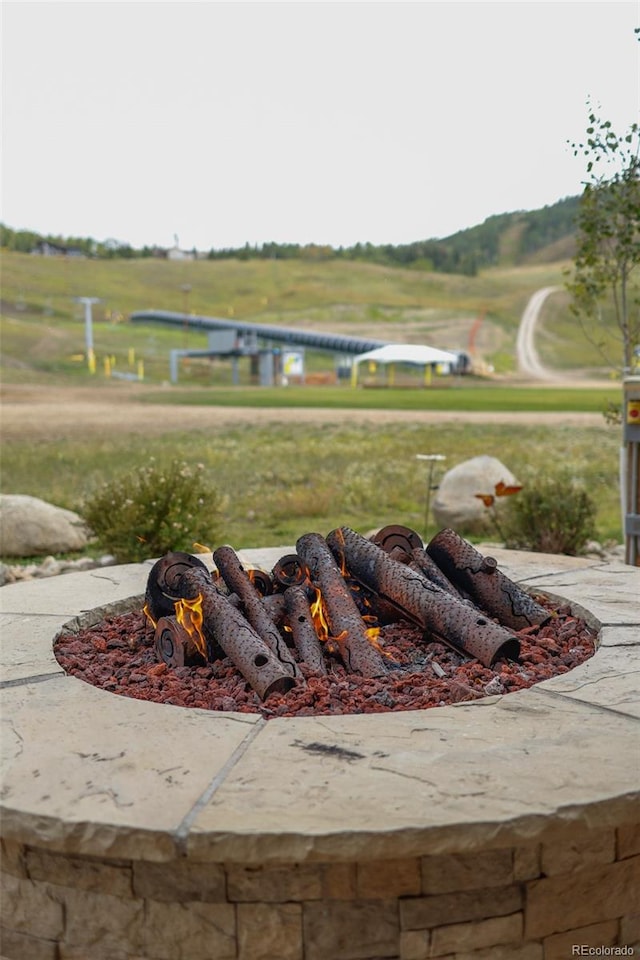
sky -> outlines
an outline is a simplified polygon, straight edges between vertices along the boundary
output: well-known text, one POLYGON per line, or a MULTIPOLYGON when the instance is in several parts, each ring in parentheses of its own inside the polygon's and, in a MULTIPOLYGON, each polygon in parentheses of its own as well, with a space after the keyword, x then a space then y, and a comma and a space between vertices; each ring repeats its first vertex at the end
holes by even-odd
POLYGON ((446 236, 500 213, 536 209, 581 192, 587 165, 568 145, 585 137, 589 98, 620 133, 640 118, 640 46, 633 29, 640 24, 639 2, 366 2, 118 2, 6 2, 2 3, 2 222, 15 229, 148 245, 206 250, 269 242, 350 245, 361 242, 398 244, 446 236))

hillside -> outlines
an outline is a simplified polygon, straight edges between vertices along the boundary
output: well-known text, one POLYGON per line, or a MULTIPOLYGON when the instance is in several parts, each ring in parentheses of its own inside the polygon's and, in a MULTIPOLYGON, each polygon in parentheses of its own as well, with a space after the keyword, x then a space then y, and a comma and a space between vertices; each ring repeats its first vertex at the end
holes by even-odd
MULTIPOLYGON (((154 309, 218 316, 231 316, 263 323, 467 350, 500 373, 515 370, 515 335, 528 297, 543 286, 563 286, 562 263, 487 269, 472 277, 337 260, 320 262, 248 260, 174 262, 154 259, 106 260, 30 256, 18 253, 3 254, 2 375, 5 381, 17 382, 85 376, 82 358, 85 343, 83 306, 73 298, 92 295, 102 300, 94 309, 94 336, 99 365, 105 356, 114 357, 118 369, 126 369, 130 350, 145 363, 147 379, 167 380, 169 349, 206 347, 206 335, 185 327, 168 329, 127 323, 131 311, 154 309)), ((599 366, 599 359, 591 354, 570 320, 566 295, 560 290, 548 303, 556 325, 565 320, 566 347, 556 341, 552 344, 556 356, 562 346, 562 366, 599 366)), ((211 383, 216 371, 211 365, 192 363, 184 375, 196 382, 211 383)), ((307 353, 308 370, 332 369, 332 357, 307 353)))
POLYGON ((574 223, 579 203, 579 197, 572 197, 535 211, 520 211, 492 216, 479 225, 469 228, 443 239, 427 240, 399 246, 388 245, 375 247, 367 244, 347 249, 340 254, 346 258, 430 269, 440 272, 457 273, 473 276, 480 270, 493 266, 515 266, 530 263, 552 263, 573 256, 575 227, 574 223))
MULTIPOLYGON (((5 379, 77 376, 84 346, 82 307, 75 298, 89 296, 101 298, 94 310, 97 353, 114 359, 119 368, 132 351, 147 362, 147 378, 166 380, 168 350, 178 348, 202 349, 208 344, 204 332, 128 325, 131 312, 149 309, 247 319, 255 322, 415 343, 470 352, 476 367, 506 374, 515 370, 515 335, 528 298, 542 286, 559 288, 546 306, 538 334, 540 354, 547 365, 569 368, 602 367, 602 357, 577 328, 568 308, 564 271, 573 255, 573 224, 579 198, 568 198, 542 210, 501 214, 447 238, 400 246, 357 245, 349 249, 268 245, 236 251, 212 251, 207 258, 176 260, 111 248, 108 256, 36 256, 8 248, 22 245, 26 237, 4 227, 2 236, 8 245, 3 252, 3 366, 5 379)), ((184 375, 196 382, 211 382, 212 365, 193 363, 184 375)), ((326 370, 332 362, 308 352, 307 370, 326 370)))
MULTIPOLYGON (((323 261, 337 259, 416 268, 424 270, 473 276, 480 270, 490 266, 522 265, 530 262, 549 263, 570 257, 573 251, 574 222, 579 203, 579 197, 571 197, 534 211, 520 211, 492 216, 482 223, 442 239, 432 238, 399 245, 388 244, 376 245, 366 242, 349 247, 269 243, 238 248, 212 249, 205 255, 211 260, 286 260, 323 261)), ((164 258, 168 252, 157 247, 147 247, 137 251, 128 244, 74 237, 68 238, 51 235, 43 236, 31 231, 15 230, 0 223, 0 247, 9 251, 27 253, 45 247, 73 255, 104 259, 164 258)))

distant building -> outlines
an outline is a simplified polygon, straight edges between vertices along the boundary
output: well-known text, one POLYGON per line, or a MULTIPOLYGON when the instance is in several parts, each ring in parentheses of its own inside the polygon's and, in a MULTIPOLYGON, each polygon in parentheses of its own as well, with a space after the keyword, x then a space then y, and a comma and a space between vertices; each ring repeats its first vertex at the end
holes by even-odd
POLYGON ((52 244, 47 241, 40 241, 31 251, 31 255, 52 256, 64 256, 66 253, 66 248, 52 244))
POLYGON ((167 251, 167 259, 177 261, 191 261, 196 259, 196 255, 195 251, 185 251, 176 246, 174 246, 167 251))
POLYGON ((68 247, 42 240, 31 250, 31 255, 49 256, 62 256, 82 258, 86 256, 85 252, 78 248, 68 247))

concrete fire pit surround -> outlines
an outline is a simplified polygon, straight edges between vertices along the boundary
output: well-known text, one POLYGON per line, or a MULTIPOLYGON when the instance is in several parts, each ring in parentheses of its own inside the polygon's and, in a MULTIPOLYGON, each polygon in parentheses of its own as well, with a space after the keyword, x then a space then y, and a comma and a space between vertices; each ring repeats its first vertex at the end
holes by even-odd
MULTIPOLYGON (((453 958, 496 960, 553 960, 572 956, 572 944, 640 946, 640 570, 623 564, 492 549, 503 571, 529 589, 564 598, 598 631, 598 652, 580 667, 523 692, 423 711, 263 721, 259 716, 179 708, 116 696, 66 675, 52 654, 54 636, 139 606, 152 561, 9 585, 0 590, 2 638, 2 957, 15 960, 334 960, 453 958)), ((240 552, 244 563, 268 568, 292 547, 240 552)))

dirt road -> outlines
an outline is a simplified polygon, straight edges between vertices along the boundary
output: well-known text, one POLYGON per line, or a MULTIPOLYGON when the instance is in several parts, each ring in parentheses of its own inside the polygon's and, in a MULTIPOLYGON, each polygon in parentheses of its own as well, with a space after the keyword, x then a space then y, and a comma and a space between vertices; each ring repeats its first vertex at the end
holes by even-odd
POLYGON ((317 425, 329 423, 389 424, 396 423, 470 423, 599 426, 606 427, 603 417, 597 413, 541 413, 422 411, 230 407, 173 405, 169 403, 147 404, 140 398, 152 392, 167 392, 167 388, 127 384, 114 384, 100 389, 85 387, 42 387, 31 385, 4 385, 1 390, 0 432, 4 440, 79 438, 113 431, 156 436, 173 431, 196 430, 214 431, 238 424, 301 423, 317 425))

